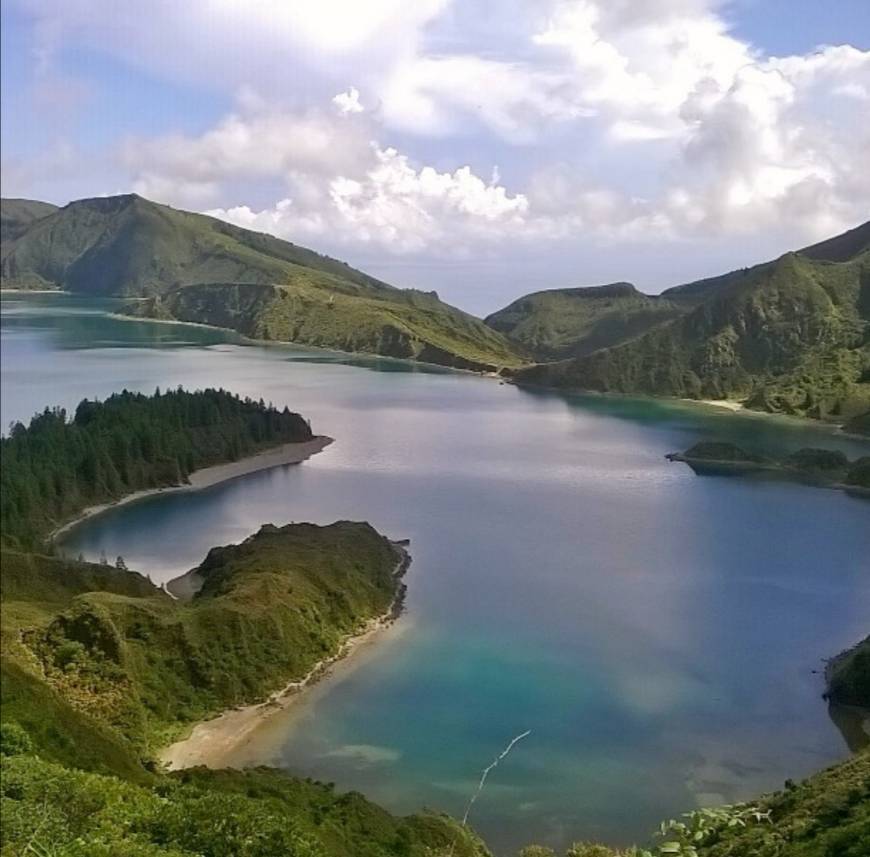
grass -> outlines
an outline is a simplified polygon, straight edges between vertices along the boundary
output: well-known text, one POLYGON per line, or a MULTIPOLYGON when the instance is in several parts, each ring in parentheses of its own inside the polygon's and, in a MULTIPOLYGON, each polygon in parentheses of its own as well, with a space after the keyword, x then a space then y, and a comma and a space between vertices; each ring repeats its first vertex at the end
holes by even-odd
POLYGON ((536 366, 516 372, 518 382, 607 392, 636 393, 703 399, 737 399, 756 409, 813 417, 847 420, 870 411, 870 311, 866 284, 870 263, 870 249, 843 263, 813 260, 793 254, 741 274, 709 281, 695 304, 689 301, 687 313, 630 341, 571 360, 536 366))
POLYGON ((5 759, 1 791, 3 812, 2 855, 27 853, 55 857, 254 857, 427 857, 452 850, 454 857, 485 857, 488 853, 478 840, 447 817, 429 813, 403 818, 394 817, 357 794, 338 794, 328 785, 293 779, 277 771, 262 769, 243 772, 196 770, 162 778, 150 786, 127 782, 118 778, 73 770, 21 752, 5 759))
POLYGON ((4 287, 63 288, 79 293, 152 298, 134 308, 138 314, 205 323, 235 329, 249 336, 414 359, 467 369, 490 370, 521 365, 524 356, 500 334, 473 317, 440 301, 434 293, 397 289, 342 262, 263 233, 252 232, 206 216, 176 210, 132 195, 76 201, 44 218, 28 220, 20 204, 9 209, 16 219, 3 246, 2 273, 4 287))
POLYGON ((294 779, 274 770, 212 772, 202 769, 167 775, 150 761, 154 751, 186 724, 234 704, 256 700, 304 674, 320 659, 335 652, 343 637, 391 608, 402 587, 396 573, 400 557, 393 545, 365 523, 340 522, 327 527, 299 524, 280 528, 268 525, 239 545, 215 548, 195 571, 202 587, 186 602, 175 601, 138 574, 104 566, 6 550, 2 554, 2 733, 2 827, 0 853, 82 857, 128 855, 179 857, 272 857, 279 854, 300 857, 426 857, 449 850, 457 857, 488 854, 475 836, 444 816, 428 813, 398 819, 355 793, 338 795, 331 786, 294 779))
POLYGON ((528 351, 539 361, 554 361, 587 354, 628 341, 657 325, 676 318, 684 312, 684 308, 678 304, 661 297, 645 295, 626 282, 599 287, 549 290, 528 294, 485 319, 487 325, 502 333, 528 351))
POLYGON ((196 572, 204 582, 201 589, 188 603, 177 602, 139 576, 85 563, 70 563, 51 558, 4 551, 4 651, 46 684, 57 697, 110 728, 140 754, 148 755, 182 731, 185 725, 234 705, 258 701, 293 680, 301 678, 320 660, 335 654, 344 638, 360 629, 366 621, 388 612, 401 584, 394 575, 398 557, 394 547, 367 524, 341 522, 325 527, 303 524, 265 528, 241 544, 213 549, 196 572), (50 582, 63 576, 64 584, 50 582))

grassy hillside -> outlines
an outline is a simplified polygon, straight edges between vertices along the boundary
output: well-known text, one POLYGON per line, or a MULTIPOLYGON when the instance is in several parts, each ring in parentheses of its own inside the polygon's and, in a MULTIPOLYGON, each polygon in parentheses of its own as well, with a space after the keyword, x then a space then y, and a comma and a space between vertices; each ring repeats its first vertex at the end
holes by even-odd
POLYGON ((432 857, 438 853, 455 857, 485 857, 489 853, 475 837, 443 814, 423 813, 405 818, 394 817, 356 793, 338 794, 328 785, 294 779, 274 770, 212 771, 201 769, 160 778, 151 786, 63 767, 23 752, 5 759, 1 790, 4 822, 0 836, 4 855, 30 854, 57 857, 339 857, 432 857))
MULTIPOLYGON (((22 279, 85 294, 118 295, 157 294, 179 284, 210 281, 278 282, 302 269, 316 271, 364 288, 391 291, 389 286, 334 259, 265 234, 243 229, 207 216, 181 211, 130 194, 74 201, 31 224, 29 228, 5 248, 2 260, 2 275, 6 286, 14 286, 22 279)), ((17 200, 11 210, 18 211, 24 202, 33 207, 45 204, 17 200)), ((4 211, 10 201, 2 201, 4 211)))
POLYGON ((616 283, 597 287, 560 289, 537 292, 525 296, 486 318, 485 323, 517 343, 540 361, 558 360, 583 355, 630 340, 658 324, 674 319, 684 311, 680 305, 663 298, 642 294, 630 283, 616 283))
MULTIPOLYGON (((13 228, 2 250, 2 280, 6 288, 60 288, 79 293, 136 297, 166 297, 137 306, 139 314, 216 324, 256 336, 422 360, 466 368, 489 369, 518 365, 523 361, 508 341, 475 318, 441 302, 435 294, 396 289, 339 261, 272 236, 240 228, 210 217, 181 211, 131 195, 79 200, 25 226, 13 228)), ((17 200, 9 202, 12 213, 21 208, 17 200)))
POLYGON ((424 855, 452 846, 456 855, 486 855, 474 836, 443 816, 427 813, 403 819, 393 817, 356 794, 337 795, 332 788, 264 769, 243 773, 199 770, 168 776, 149 762, 154 750, 186 724, 232 705, 259 699, 299 677, 369 619, 384 613, 401 593, 397 549, 366 524, 342 522, 324 528, 311 525, 267 526, 241 544, 213 549, 196 572, 203 586, 187 603, 175 601, 138 574, 104 566, 6 550, 1 557, 2 654, 2 852, 62 855, 170 855, 174 857, 271 857, 278 854, 325 857, 424 855))
POLYGON ((263 699, 271 692, 306 674, 317 661, 336 653, 344 637, 389 609, 401 586, 395 573, 399 557, 394 547, 367 525, 345 522, 322 528, 304 524, 266 528, 239 545, 213 549, 196 572, 204 586, 188 603, 177 602, 136 575, 111 574, 108 569, 8 551, 3 554, 4 653, 22 668, 29 668, 62 699, 81 712, 106 725, 139 752, 149 754, 187 724, 234 705, 263 699), (49 582, 63 574, 64 585, 49 582))
POLYGON ((0 259, 4 258, 11 243, 22 236, 36 221, 57 211, 57 207, 51 204, 32 200, 8 198, 0 200, 0 259))
POLYGON ((816 260, 790 253, 773 263, 707 282, 689 303, 698 302, 679 318, 659 326, 629 342, 568 361, 535 366, 516 372, 517 381, 557 387, 695 398, 739 399, 758 409, 817 417, 851 418, 870 410, 870 251, 866 248, 845 263, 816 260))
POLYGON ((477 319, 439 301, 433 294, 409 290, 390 293, 389 299, 366 290, 338 289, 313 273, 282 285, 221 283, 198 284, 181 287, 153 299, 131 305, 129 311, 137 315, 197 322, 233 329, 251 338, 294 343, 416 360, 478 371, 496 371, 502 368, 519 366, 523 362, 516 347, 477 319))

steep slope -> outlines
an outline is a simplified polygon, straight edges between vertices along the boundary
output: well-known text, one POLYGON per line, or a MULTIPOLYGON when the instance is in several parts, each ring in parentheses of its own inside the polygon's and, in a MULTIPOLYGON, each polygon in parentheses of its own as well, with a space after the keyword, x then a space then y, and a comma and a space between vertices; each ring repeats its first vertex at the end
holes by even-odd
POLYGON ((211 591, 182 606, 138 574, 95 565, 9 551, 2 553, 2 702, 0 732, 2 823, 0 845, 3 854, 183 856, 228 855, 318 857, 396 856, 421 857, 450 848, 455 857, 485 857, 489 853, 472 833, 443 815, 427 812, 399 819, 355 793, 339 794, 332 787, 264 768, 244 772, 196 770, 169 775, 149 761, 151 742, 213 706, 256 695, 261 684, 276 687, 328 651, 336 637, 367 617, 382 612, 399 589, 393 546, 366 524, 339 523, 329 527, 298 526, 265 529, 241 545, 213 550, 203 570, 211 591))
POLYGON ((2 261, 2 277, 10 287, 23 279, 80 293, 136 296, 159 293, 179 284, 208 281, 279 282, 303 268, 333 277, 352 286, 393 292, 393 288, 343 263, 265 234, 249 231, 207 216, 181 211, 149 201, 135 194, 77 200, 34 222, 7 248, 2 261))
POLYGON ((832 238, 822 241, 798 251, 799 255, 816 260, 839 262, 848 261, 870 247, 870 220, 846 232, 832 238))
POLYGON ((510 342, 477 319, 441 302, 434 293, 397 289, 329 257, 265 234, 242 229, 211 217, 180 211, 131 195, 76 201, 33 223, 3 248, 2 277, 5 288, 61 288, 78 293, 151 298, 134 307, 136 314, 221 325, 252 335, 335 348, 410 358, 465 368, 490 370, 523 362, 510 342))
POLYGON ((345 351, 370 353, 480 371, 496 371, 504 367, 515 367, 524 363, 517 350, 500 334, 487 327, 479 320, 438 300, 436 295, 411 290, 395 293, 396 297, 389 300, 361 290, 357 294, 336 290, 297 278, 285 285, 214 283, 185 286, 129 307, 134 315, 203 323, 232 329, 252 338, 296 343, 345 351))
POLYGON ((54 205, 38 201, 12 198, 5 198, 0 201, 0 259, 4 258, 10 250, 13 242, 20 237, 37 221, 48 216, 58 210, 54 205))
POLYGON ((658 324, 671 320, 685 311, 681 306, 666 299, 641 293, 631 283, 615 283, 603 286, 547 290, 525 295, 485 319, 486 325, 502 333, 528 351, 538 360, 545 361, 585 355, 599 349, 619 344, 635 337, 658 324))
POLYGON ((325 527, 303 524, 264 528, 240 544, 213 549, 195 572, 204 585, 190 601, 178 602, 133 574, 100 575, 88 563, 67 563, 10 551, 3 552, 4 657, 35 675, 82 714, 90 716, 141 753, 149 754, 175 736, 183 725, 238 704, 258 701, 308 672, 320 659, 336 654, 344 637, 357 631, 367 621, 385 614, 402 591, 400 576, 404 554, 366 523, 341 522, 325 527), (49 585, 50 574, 71 576, 78 584, 49 585))
MULTIPOLYGON (((571 360, 527 368, 516 373, 518 382, 581 389, 698 398, 739 398, 753 408, 818 417, 851 418, 870 409, 870 254, 866 242, 870 232, 863 228, 854 231, 861 239, 860 248, 844 261, 829 261, 791 253, 773 262, 666 292, 671 300, 684 300, 689 307, 687 314, 657 327, 632 341, 571 360)), ((827 242, 827 253, 838 256, 857 247, 854 234, 844 243, 827 242)))
POLYGON ((870 635, 864 640, 833 658, 828 663, 826 670, 826 680, 828 685, 827 696, 832 702, 870 709, 870 635))

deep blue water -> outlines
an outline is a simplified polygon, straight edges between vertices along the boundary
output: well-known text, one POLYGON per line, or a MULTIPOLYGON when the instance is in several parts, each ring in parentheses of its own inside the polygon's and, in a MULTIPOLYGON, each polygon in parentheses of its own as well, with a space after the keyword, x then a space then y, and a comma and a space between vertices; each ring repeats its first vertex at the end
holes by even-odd
POLYGON ((699 476, 663 457, 704 437, 726 438, 769 453, 818 444, 868 455, 868 447, 822 427, 677 403, 526 392, 492 380, 372 358, 357 360, 301 348, 245 345, 232 335, 202 328, 119 320, 106 315, 112 304, 48 296, 3 298, 2 420, 5 425, 51 403, 67 405, 119 389, 217 385, 297 409, 337 442, 304 465, 259 473, 194 494, 157 497, 110 513, 72 532, 63 548, 90 556, 123 554, 128 564, 164 581, 197 564, 211 545, 240 540, 266 521, 366 519, 391 537, 412 539, 407 612, 400 623, 239 752, 234 763, 271 763, 363 792, 396 812, 410 812, 425 805, 460 815, 482 769, 514 734, 533 730, 494 772, 470 819, 500 855, 532 840, 561 847, 571 840, 600 838, 617 844, 646 838, 660 819, 702 804, 744 799, 820 768, 848 751, 822 700, 821 661, 865 635, 870 624, 870 503, 836 492, 780 482, 699 476))

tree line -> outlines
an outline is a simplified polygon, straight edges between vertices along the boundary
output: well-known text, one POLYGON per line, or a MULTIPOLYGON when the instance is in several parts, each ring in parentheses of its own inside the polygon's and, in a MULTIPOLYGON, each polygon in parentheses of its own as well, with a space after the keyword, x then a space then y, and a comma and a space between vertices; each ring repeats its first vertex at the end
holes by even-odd
POLYGON ((35 548, 53 527, 90 505, 110 502, 134 491, 183 484, 196 469, 239 459, 271 446, 311 439, 310 424, 297 413, 217 389, 188 392, 180 388, 162 393, 159 388, 150 396, 125 390, 102 401, 85 399, 79 404, 71 420, 64 408, 47 408, 33 417, 27 426, 19 422, 11 423, 8 435, 0 440, 0 539, 5 546, 35 548))

